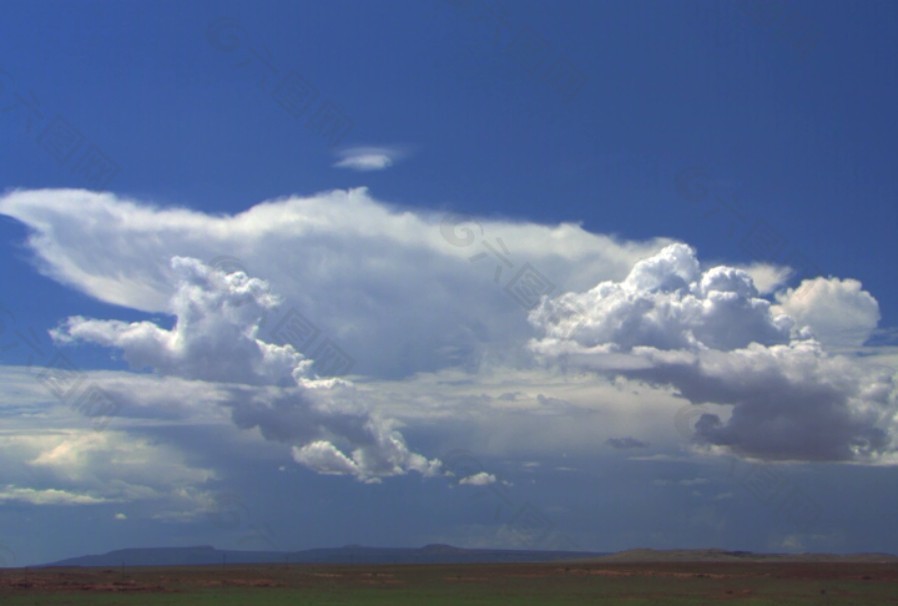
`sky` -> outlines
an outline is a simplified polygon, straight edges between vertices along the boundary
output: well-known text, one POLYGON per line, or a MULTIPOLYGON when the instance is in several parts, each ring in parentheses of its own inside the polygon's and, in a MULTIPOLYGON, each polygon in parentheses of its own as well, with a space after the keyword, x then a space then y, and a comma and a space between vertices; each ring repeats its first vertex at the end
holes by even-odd
POLYGON ((761 551, 898 552, 898 529, 891 518, 898 500, 898 284, 895 279, 898 178, 898 6, 891 2, 607 1, 390 0, 383 2, 13 2, 0 6, 0 565, 17 566, 128 547, 211 545, 221 548, 292 550, 350 544, 596 550, 715 547, 761 551))

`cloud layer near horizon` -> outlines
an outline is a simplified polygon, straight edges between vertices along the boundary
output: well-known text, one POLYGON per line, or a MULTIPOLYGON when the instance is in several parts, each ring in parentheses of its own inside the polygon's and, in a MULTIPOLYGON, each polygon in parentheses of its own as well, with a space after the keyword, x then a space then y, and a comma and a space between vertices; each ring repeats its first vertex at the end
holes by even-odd
MULTIPOLYGON (((406 423, 416 418, 414 397, 425 402, 419 418, 454 417, 449 405, 501 433, 518 432, 509 442, 529 439, 523 432, 546 431, 544 415, 553 415, 568 432, 590 406, 637 418, 652 399, 669 399, 670 392, 694 404, 713 403, 732 413, 702 415, 695 427, 697 440, 711 449, 759 459, 890 462, 894 447, 896 396, 894 370, 853 354, 876 327, 879 317, 877 301, 854 279, 819 278, 785 289, 787 269, 762 265, 704 267, 691 247, 661 239, 634 243, 587 232, 573 223, 553 226, 460 218, 390 207, 360 189, 264 202, 234 216, 213 216, 190 210, 161 208, 115 196, 76 190, 20 191, 0 197, 0 212, 23 221, 31 231, 29 241, 44 273, 100 300, 176 318, 172 330, 154 323, 70 318, 54 333, 59 341, 86 341, 120 349, 133 368, 152 370, 161 376, 215 384, 216 404, 227 406, 237 427, 258 429, 267 440, 291 445, 294 460, 321 473, 352 475, 364 481, 414 471, 433 476, 440 463, 408 448, 396 422, 382 413, 392 400, 403 402, 406 423), (514 377, 540 358, 564 369, 587 370, 603 380, 588 388, 613 397, 585 406, 565 399, 571 378, 562 374, 526 396, 514 377), (271 331, 286 310, 300 313, 289 336, 336 343, 355 361, 352 371, 365 389, 320 371, 320 351, 271 331), (528 264, 552 284, 553 293, 528 314, 503 285, 528 264), (432 381, 436 390, 470 384, 470 396, 445 398, 419 391, 429 379, 447 371, 464 373, 453 382, 432 381), (491 396, 477 389, 487 377, 504 388, 491 396), (641 385, 649 395, 623 395, 641 385), (499 422, 499 410, 516 415, 499 422), (391 381, 388 394, 377 389, 391 381)), ((616 428, 641 445, 660 441, 632 423, 616 428)), ((591 431, 580 424, 577 433, 586 441, 591 431)))

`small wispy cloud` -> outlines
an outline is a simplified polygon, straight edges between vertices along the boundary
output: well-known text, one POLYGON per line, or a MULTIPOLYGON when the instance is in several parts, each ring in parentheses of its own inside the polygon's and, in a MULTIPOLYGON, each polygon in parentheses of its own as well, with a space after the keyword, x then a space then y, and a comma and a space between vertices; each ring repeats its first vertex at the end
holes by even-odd
POLYGON ((611 438, 605 441, 607 445, 615 449, 621 450, 642 448, 646 448, 648 444, 642 441, 632 437, 625 437, 623 438, 611 438))
POLYGON ((333 166, 337 168, 345 168, 363 172, 384 170, 392 166, 406 154, 403 149, 396 147, 353 147, 338 152, 340 158, 333 166))

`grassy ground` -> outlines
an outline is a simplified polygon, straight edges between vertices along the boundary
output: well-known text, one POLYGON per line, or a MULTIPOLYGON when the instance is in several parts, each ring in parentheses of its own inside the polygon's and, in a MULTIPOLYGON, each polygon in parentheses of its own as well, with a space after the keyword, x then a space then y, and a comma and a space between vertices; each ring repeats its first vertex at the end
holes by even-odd
POLYGON ((0 570, 0 601, 4 606, 69 605, 213 606, 350 604, 519 605, 574 604, 643 605, 694 605, 718 602, 745 605, 860 605, 898 604, 898 566, 879 564, 762 564, 754 563, 556 564, 532 565, 374 566, 254 566, 210 567, 107 569, 57 569, 36 571, 0 570))

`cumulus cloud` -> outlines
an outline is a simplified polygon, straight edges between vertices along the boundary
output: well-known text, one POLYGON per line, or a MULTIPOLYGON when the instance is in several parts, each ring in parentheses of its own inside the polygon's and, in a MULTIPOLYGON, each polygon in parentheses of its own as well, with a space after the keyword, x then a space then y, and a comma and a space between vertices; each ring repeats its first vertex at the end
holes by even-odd
POLYGON ((873 367, 854 357, 831 354, 813 335, 844 334, 843 327, 869 329, 876 302, 853 281, 814 280, 780 296, 778 306, 761 297, 748 272, 723 265, 702 270, 694 250, 683 244, 674 244, 637 263, 623 281, 604 281, 585 292, 569 292, 544 302, 530 314, 530 320, 544 335, 530 344, 533 351, 549 359, 602 372, 622 374, 656 385, 669 385, 694 404, 711 403, 732 405, 732 414, 725 422, 716 414, 702 414, 695 425, 696 440, 749 457, 789 460, 877 460, 894 449, 891 442, 896 420, 896 388, 892 369, 873 367), (833 320, 834 310, 849 318, 838 324, 833 320), (841 294, 834 304, 824 292, 841 294), (789 307, 801 311, 794 317, 788 313, 789 307))
POLYGON ((478 472, 478 473, 459 479, 459 485, 482 486, 486 486, 494 483, 498 480, 495 475, 485 472, 478 472))
POLYGON ((638 262, 622 282, 605 281, 585 293, 568 293, 546 302, 531 314, 531 321, 545 332, 546 337, 538 348, 548 352, 556 344, 576 344, 579 348, 607 353, 630 352, 636 347, 646 347, 661 351, 694 350, 705 348, 731 350, 755 342, 770 344, 787 342, 793 324, 787 316, 770 314, 770 301, 760 299, 748 273, 721 265, 702 273, 692 249, 685 244, 675 244, 666 248, 658 254, 638 262))
POLYGON ((57 342, 85 341, 120 349, 132 368, 150 369, 162 375, 217 383, 226 395, 222 403, 231 408, 234 421, 242 428, 259 428, 264 438, 294 445, 294 460, 322 473, 353 475, 363 481, 374 481, 383 476, 403 474, 411 470, 434 476, 440 464, 410 451, 392 422, 372 413, 351 382, 317 377, 311 370, 312 363, 290 345, 274 345, 257 337, 260 323, 266 311, 279 303, 265 281, 248 277, 243 272, 225 273, 194 259, 175 257, 170 263, 178 284, 168 309, 177 320, 170 330, 149 322, 125 322, 72 317, 51 334, 57 342), (346 455, 339 446, 350 449, 346 455))
POLYGON ((248 277, 242 272, 227 274, 211 269, 198 260, 175 257, 171 264, 180 285, 172 299, 168 311, 178 319, 173 329, 166 330, 151 322, 124 322, 73 317, 51 333, 55 340, 64 343, 78 339, 120 349, 131 366, 138 369, 153 369, 161 374, 208 381, 243 383, 258 385, 275 382, 296 372, 300 375, 306 374, 311 363, 289 345, 282 346, 266 343, 256 338, 259 323, 267 310, 272 308, 279 302, 269 291, 265 281, 248 277))
POLYGON ((340 160, 335 163, 333 167, 350 169, 363 172, 384 170, 390 167, 405 154, 400 148, 392 147, 353 147, 339 152, 340 160))
POLYGON ((836 347, 856 347, 861 345, 869 338, 876 328, 880 319, 879 307, 875 298, 868 292, 863 290, 860 282, 853 279, 840 280, 836 278, 821 278, 803 281, 799 287, 777 294, 776 298, 782 310, 802 325, 807 326, 816 339, 825 345, 836 347))

